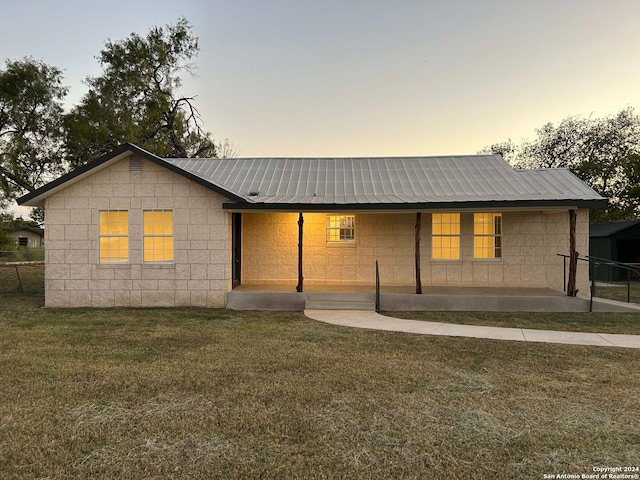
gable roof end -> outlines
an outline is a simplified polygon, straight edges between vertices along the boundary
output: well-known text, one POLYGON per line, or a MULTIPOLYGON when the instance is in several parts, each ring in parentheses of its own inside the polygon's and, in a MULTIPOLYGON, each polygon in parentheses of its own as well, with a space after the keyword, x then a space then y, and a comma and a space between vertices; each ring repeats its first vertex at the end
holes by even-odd
POLYGON ((244 202, 245 199, 231 192, 210 180, 206 180, 182 169, 178 168, 166 160, 143 149, 131 143, 125 143, 108 153, 79 167, 30 193, 17 199, 18 205, 35 206, 42 206, 46 198, 50 195, 93 173, 97 169, 106 167, 110 163, 123 159, 132 154, 147 159, 220 194, 229 199, 238 202, 244 202))

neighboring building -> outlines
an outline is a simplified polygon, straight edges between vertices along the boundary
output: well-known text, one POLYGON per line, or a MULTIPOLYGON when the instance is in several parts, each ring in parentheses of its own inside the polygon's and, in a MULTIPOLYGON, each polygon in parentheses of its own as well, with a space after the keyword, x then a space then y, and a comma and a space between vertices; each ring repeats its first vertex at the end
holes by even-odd
POLYGON ((601 224, 593 224, 589 226, 589 234, 590 240, 589 255, 593 257, 625 263, 640 263, 640 220, 630 220, 601 224))
POLYGON ((15 245, 21 248, 40 248, 44 246, 44 231, 42 228, 26 226, 21 227, 5 228, 5 231, 10 239, 14 241, 15 245))
MULTIPOLYGON (((615 262, 640 264, 640 220, 629 220, 602 224, 592 224, 589 228, 589 256, 597 260, 611 260, 615 262)), ((596 280, 613 282, 624 281, 629 278, 635 281, 639 280, 638 268, 631 270, 599 261, 595 268, 594 276, 596 280)))
MULTIPOLYGON (((569 210, 577 211, 577 251, 588 251, 588 210, 606 205, 606 200, 566 170, 514 170, 498 155, 387 158, 163 159, 128 143, 18 200, 21 205, 45 206, 46 236, 46 306, 55 307, 225 306, 227 293, 239 284, 285 285, 291 291, 304 285, 374 285, 374 264, 378 259, 382 285, 414 285, 417 212, 421 213, 420 262, 424 293, 431 286, 545 287, 563 290, 563 259, 555 254, 569 252, 569 210)), ((578 268, 578 287, 588 292, 588 268, 578 268)))

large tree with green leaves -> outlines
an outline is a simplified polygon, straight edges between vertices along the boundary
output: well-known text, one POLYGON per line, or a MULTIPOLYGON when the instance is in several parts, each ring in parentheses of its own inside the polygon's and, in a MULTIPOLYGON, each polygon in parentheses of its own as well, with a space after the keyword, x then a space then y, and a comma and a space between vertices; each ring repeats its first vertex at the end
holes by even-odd
POLYGON ((86 79, 90 90, 65 118, 67 133, 67 153, 69 161, 73 164, 83 163, 109 151, 121 143, 131 142, 158 155, 168 157, 216 157, 216 147, 209 134, 204 131, 192 96, 187 96, 180 93, 181 82, 180 73, 190 74, 194 67, 191 62, 199 50, 198 39, 193 34, 189 22, 183 18, 174 25, 152 28, 145 37, 132 33, 128 38, 117 42, 107 41, 104 48, 97 57, 103 69, 102 75, 86 79))
POLYGON ((0 71, 0 207, 6 207, 9 201, 25 193, 32 191, 64 170, 62 150, 62 140, 63 136, 62 121, 63 109, 61 105, 68 89, 62 85, 62 75, 61 70, 31 58, 25 58, 20 60, 6 62, 6 68, 0 71))
POLYGON ((640 118, 632 108, 627 108, 614 115, 601 118, 567 117, 556 125, 549 123, 536 130, 537 137, 532 140, 525 140, 519 147, 510 140, 486 147, 481 152, 499 153, 515 167, 524 168, 567 168, 602 195, 610 198, 610 206, 606 209, 593 211, 591 216, 592 222, 601 222, 636 218, 640 218, 640 118))

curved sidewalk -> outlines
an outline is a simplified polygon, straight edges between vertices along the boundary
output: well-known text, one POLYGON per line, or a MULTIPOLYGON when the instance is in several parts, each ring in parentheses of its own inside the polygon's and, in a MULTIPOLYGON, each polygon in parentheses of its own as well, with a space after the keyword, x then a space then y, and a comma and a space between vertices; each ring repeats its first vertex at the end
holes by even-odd
POLYGON ((640 348, 640 335, 633 335, 558 331, 452 324, 426 321, 398 319, 381 315, 371 311, 353 310, 304 310, 305 316, 315 320, 341 326, 389 331, 431 335, 464 337, 531 342, 568 344, 575 345, 601 346, 635 348, 640 348))

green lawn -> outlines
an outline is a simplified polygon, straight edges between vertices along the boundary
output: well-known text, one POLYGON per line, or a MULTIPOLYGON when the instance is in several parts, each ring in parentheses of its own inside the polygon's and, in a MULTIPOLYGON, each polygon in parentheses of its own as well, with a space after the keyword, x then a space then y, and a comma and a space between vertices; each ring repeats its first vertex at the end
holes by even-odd
POLYGON ((40 308, 40 297, 0 294, 0 468, 3 478, 370 478, 543 478, 544 473, 591 473, 594 466, 637 466, 640 449, 640 350, 541 344, 427 336, 349 329, 311 321, 299 313, 249 313, 199 309, 112 310, 53 310, 40 308))

